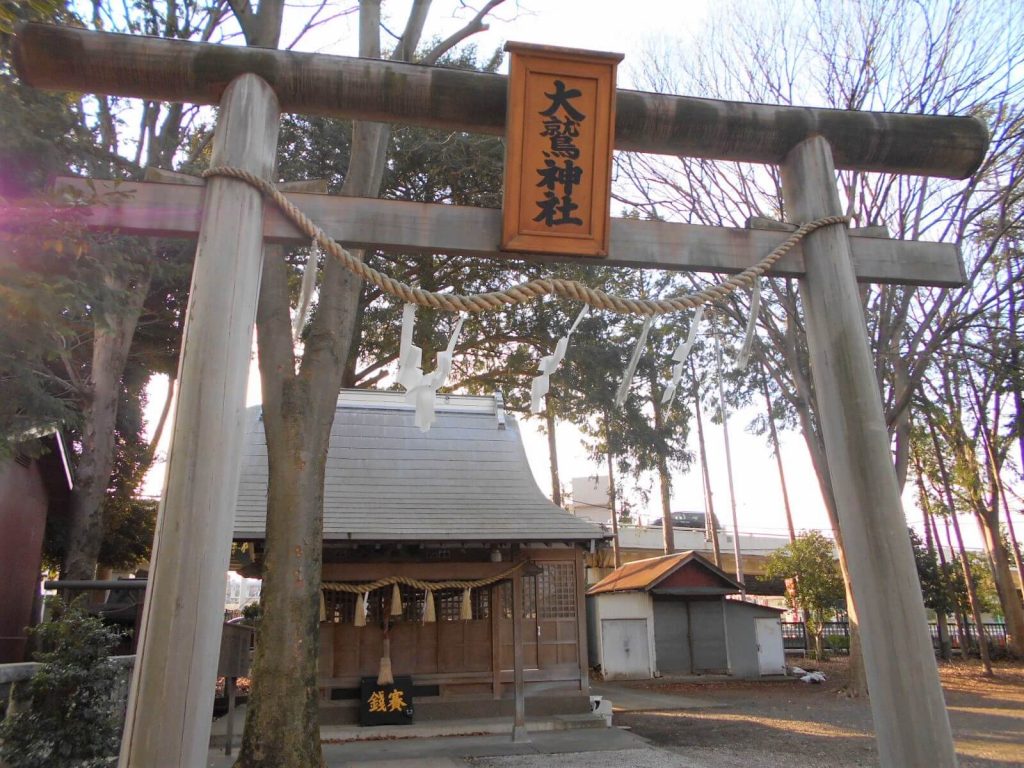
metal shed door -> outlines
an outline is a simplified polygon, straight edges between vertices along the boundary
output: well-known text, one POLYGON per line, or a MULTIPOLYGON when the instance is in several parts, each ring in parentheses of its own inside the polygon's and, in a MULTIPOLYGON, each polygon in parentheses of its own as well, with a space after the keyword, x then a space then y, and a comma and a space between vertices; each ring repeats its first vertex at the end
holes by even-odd
POLYGON ((781 625, 777 618, 755 618, 755 626, 759 671, 761 675, 776 675, 785 674, 785 664, 781 625))
POLYGON ((687 603, 682 600, 674 600, 654 597, 655 658, 657 670, 663 674, 692 674, 692 663, 690 655, 689 620, 687 603))
POLYGON ((646 619, 606 619, 601 621, 602 635, 603 666, 606 678, 619 678, 642 679, 651 677, 651 671, 646 619))
POLYGON ((690 600, 690 628, 692 639, 692 665, 694 673, 729 673, 727 656, 723 600, 690 600))

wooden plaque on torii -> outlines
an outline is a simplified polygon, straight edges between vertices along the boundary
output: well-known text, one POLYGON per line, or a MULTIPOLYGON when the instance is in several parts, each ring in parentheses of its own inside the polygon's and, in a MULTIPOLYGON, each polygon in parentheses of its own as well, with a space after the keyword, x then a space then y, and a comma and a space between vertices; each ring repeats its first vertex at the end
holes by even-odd
POLYGON ((622 54, 602 53, 509 42, 504 49, 512 53, 508 85, 502 243, 503 250, 603 257, 609 253, 610 180, 615 120, 615 71, 622 54))

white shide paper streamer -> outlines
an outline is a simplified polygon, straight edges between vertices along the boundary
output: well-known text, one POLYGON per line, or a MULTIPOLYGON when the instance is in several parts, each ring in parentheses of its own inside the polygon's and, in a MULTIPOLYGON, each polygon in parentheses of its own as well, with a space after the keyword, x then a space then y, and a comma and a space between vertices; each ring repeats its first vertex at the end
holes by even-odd
POLYGON ((759 309, 760 295, 760 280, 755 280, 752 291, 750 306, 750 313, 746 328, 744 342, 736 362, 736 369, 740 371, 745 370, 748 364, 753 342, 756 335, 756 321, 759 309))
POLYGON ((308 320, 313 293, 315 288, 318 269, 319 259, 321 252, 318 246, 314 240, 304 270, 296 314, 293 321, 293 339, 296 344, 299 340, 308 320))
POLYGON ((628 395, 630 387, 636 368, 645 345, 647 336, 653 322, 653 317, 648 316, 645 321, 640 334, 637 344, 624 374, 624 376, 616 395, 615 404, 618 408, 624 403, 628 395))
POLYGON ((422 373, 422 349, 412 344, 412 338, 415 320, 416 306, 412 304, 404 304, 403 313, 398 376, 397 381, 406 391, 406 401, 415 405, 415 422, 422 432, 427 432, 435 420, 435 399, 437 390, 444 385, 451 370, 453 354, 460 334, 464 319, 460 316, 445 351, 437 353, 437 365, 434 371, 428 374, 422 373))
POLYGON ((686 340, 678 346, 672 357, 675 364, 672 369, 672 374, 670 382, 663 395, 662 404, 667 406, 671 405, 676 395, 679 383, 683 373, 685 363, 695 342, 704 311, 704 306, 700 305, 696 309, 690 325, 686 340))
POLYGON ((539 374, 533 379, 531 386, 531 413, 539 413, 543 410, 542 401, 549 390, 550 382, 550 376, 556 371, 565 355, 570 338, 581 322, 589 314, 590 306, 584 306, 565 336, 559 339, 553 353, 542 358, 538 365, 539 374))

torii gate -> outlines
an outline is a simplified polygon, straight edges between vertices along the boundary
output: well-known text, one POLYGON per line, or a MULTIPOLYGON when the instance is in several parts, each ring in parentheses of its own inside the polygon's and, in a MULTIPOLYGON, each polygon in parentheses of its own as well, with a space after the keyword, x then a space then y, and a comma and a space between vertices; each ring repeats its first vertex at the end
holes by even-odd
MULTIPOLYGON (((180 363, 178 404, 120 766, 205 765, 234 499, 238 484, 246 376, 258 294, 263 239, 301 239, 275 210, 266 215, 259 193, 243 182, 217 177, 200 187, 122 183, 136 194, 124 204, 95 211, 94 225, 128 232, 199 237, 180 363)), ((799 277, 826 449, 857 605, 879 752, 885 766, 955 766, 956 758, 905 524, 856 281, 951 286, 966 282, 956 248, 947 245, 888 241, 833 226, 810 234, 801 247, 778 263, 772 274, 799 277)), ((502 76, 389 62, 129 36, 31 24, 18 27, 14 50, 17 72, 27 84, 42 88, 220 105, 211 164, 238 167, 269 179, 273 166, 281 110, 502 134, 505 122, 506 79, 502 76)), ((803 222, 841 213, 834 167, 963 178, 978 168, 989 141, 983 124, 971 118, 888 114, 774 106, 617 91, 616 148, 781 165, 784 197, 792 218, 803 222)), ((497 212, 296 194, 296 203, 335 238, 359 246, 499 256, 500 221, 497 212)), ((612 227, 610 264, 737 273, 784 239, 778 232, 616 221, 612 227)))

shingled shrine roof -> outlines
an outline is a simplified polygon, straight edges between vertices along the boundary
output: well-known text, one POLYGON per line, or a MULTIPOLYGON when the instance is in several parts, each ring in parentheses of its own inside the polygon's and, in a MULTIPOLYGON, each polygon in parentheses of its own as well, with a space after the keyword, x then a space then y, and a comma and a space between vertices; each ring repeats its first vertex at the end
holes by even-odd
MULTIPOLYGON (((426 434, 415 427, 413 406, 405 404, 404 393, 367 390, 344 390, 339 397, 327 463, 324 493, 324 541, 505 542, 582 542, 604 539, 609 535, 597 525, 571 515, 548 500, 537 487, 529 466, 517 424, 494 397, 438 396, 436 422, 426 434)), ((241 480, 233 530, 236 539, 264 539, 267 489, 267 453, 260 406, 248 409, 241 480)))

